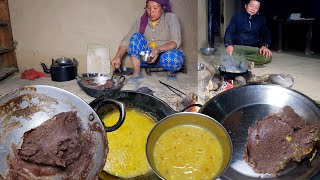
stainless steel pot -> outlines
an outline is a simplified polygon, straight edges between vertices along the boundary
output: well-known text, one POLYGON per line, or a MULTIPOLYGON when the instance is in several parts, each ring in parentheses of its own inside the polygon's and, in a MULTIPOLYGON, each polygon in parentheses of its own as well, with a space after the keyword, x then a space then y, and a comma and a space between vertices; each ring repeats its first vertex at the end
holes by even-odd
MULTIPOLYGON (((91 148, 92 157, 86 161, 81 163, 76 167, 76 171, 70 172, 67 173, 64 169, 50 167, 54 169, 53 173, 39 175, 38 172, 44 172, 49 167, 41 166, 37 166, 31 170, 22 168, 21 173, 28 179, 38 178, 43 179, 93 179, 97 178, 103 168, 107 156, 108 148, 105 132, 110 130, 109 128, 105 128, 95 111, 84 101, 75 95, 65 90, 50 86, 38 85, 18 88, 0 96, 0 179, 7 178, 10 163, 8 159, 14 154, 15 147, 22 143, 23 139, 23 134, 27 131, 38 126, 55 115, 62 112, 75 111, 81 120, 80 130, 84 131, 90 135, 94 145, 86 148, 91 148)), ((122 116, 120 121, 123 121, 125 117, 125 112, 119 111, 122 116)), ((124 106, 117 103, 115 103, 118 107, 118 109, 124 109, 124 106)), ((117 128, 115 127, 111 127, 111 131, 117 128)), ((121 123, 116 126, 120 127, 121 123)))
MULTIPOLYGON (((223 153, 223 159, 221 165, 216 175, 212 178, 216 179, 225 171, 228 166, 231 159, 232 153, 232 143, 228 133, 222 125, 218 122, 212 118, 206 115, 198 113, 184 112, 179 112, 181 113, 176 113, 166 117, 159 122, 153 128, 149 134, 146 145, 146 153, 148 161, 154 173, 158 175, 161 179, 165 179, 162 173, 165 172, 160 172, 155 162, 154 149, 159 139, 165 132, 174 127, 186 125, 190 125, 201 128, 205 129, 219 138, 219 139, 223 153)), ((181 167, 185 166, 189 166, 186 164, 180 164, 181 167)), ((177 133, 176 138, 178 139, 180 137, 177 133)), ((190 152, 188 148, 185 152, 190 152)), ((190 163, 190 160, 184 159, 190 163)), ((188 169, 192 172, 196 172, 190 169, 188 169)), ((180 158, 185 158, 181 156, 180 158)))

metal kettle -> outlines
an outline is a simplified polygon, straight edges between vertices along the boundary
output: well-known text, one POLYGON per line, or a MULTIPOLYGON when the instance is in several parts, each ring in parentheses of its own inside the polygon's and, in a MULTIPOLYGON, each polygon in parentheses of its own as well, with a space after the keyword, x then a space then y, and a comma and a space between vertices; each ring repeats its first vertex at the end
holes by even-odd
POLYGON ((49 70, 46 65, 47 64, 41 63, 41 65, 45 73, 50 73, 52 81, 63 82, 63 81, 67 81, 75 79, 77 75, 77 70, 78 62, 74 57, 72 61, 70 58, 63 57, 56 59, 57 60, 52 59, 52 63, 49 70))

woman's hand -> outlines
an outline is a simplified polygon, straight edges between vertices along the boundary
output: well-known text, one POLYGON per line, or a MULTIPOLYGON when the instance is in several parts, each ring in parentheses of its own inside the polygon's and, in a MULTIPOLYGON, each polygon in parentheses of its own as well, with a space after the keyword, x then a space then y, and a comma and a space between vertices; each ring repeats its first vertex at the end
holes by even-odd
POLYGON ((271 49, 270 51, 267 47, 263 46, 259 49, 259 53, 265 57, 271 57, 272 55, 271 49))
POLYGON ((125 46, 119 46, 117 53, 115 57, 112 61, 111 64, 114 69, 117 68, 119 68, 121 65, 121 58, 123 57, 127 50, 127 47, 125 46))
POLYGON ((150 62, 151 63, 155 63, 155 62, 159 56, 159 55, 161 52, 160 48, 156 47, 152 49, 152 53, 153 57, 150 62))
POLYGON ((230 45, 226 47, 226 53, 230 56, 232 56, 234 48, 233 45, 230 45))
POLYGON ((116 56, 112 61, 112 67, 115 68, 119 68, 121 65, 121 61, 120 57, 118 57, 116 56))

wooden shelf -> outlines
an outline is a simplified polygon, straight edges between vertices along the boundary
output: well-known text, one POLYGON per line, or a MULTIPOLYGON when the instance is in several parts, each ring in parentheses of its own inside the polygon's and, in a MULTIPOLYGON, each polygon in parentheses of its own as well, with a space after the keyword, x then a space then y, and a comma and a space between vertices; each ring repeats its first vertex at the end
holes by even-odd
POLYGON ((10 76, 19 69, 16 69, 18 68, 13 67, 0 67, 0 82, 10 76))
POLYGON ((16 49, 13 47, 11 48, 0 48, 0 54, 4 54, 5 53, 14 51, 16 49))
MULTIPOLYGON (((16 54, 15 51, 16 49, 13 41, 11 25, 10 18, 9 7, 8 0, 0 0, 0 71, 2 67, 3 68, 13 68, 18 69, 17 62, 16 54)), ((0 78, 6 76, 11 73, 5 72, 4 74, 1 70, 0 72, 1 74, 0 78)))

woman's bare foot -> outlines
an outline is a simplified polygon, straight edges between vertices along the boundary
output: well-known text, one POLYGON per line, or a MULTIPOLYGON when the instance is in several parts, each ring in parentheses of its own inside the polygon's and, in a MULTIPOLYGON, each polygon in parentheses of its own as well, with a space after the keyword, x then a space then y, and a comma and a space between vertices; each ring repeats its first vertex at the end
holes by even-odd
POLYGON ((132 77, 138 77, 140 75, 140 71, 136 72, 135 70, 132 75, 132 77))
POLYGON ((170 73, 168 70, 167 72, 167 80, 174 80, 178 77, 176 77, 176 73, 170 73))
POLYGON ((136 76, 133 75, 132 77, 128 79, 127 83, 132 84, 138 83, 143 77, 143 74, 142 73, 138 73, 138 75, 136 76))

